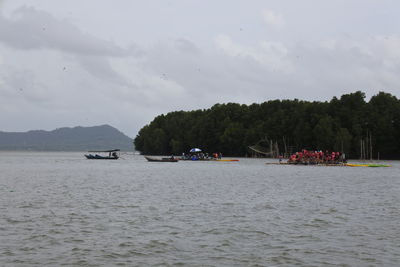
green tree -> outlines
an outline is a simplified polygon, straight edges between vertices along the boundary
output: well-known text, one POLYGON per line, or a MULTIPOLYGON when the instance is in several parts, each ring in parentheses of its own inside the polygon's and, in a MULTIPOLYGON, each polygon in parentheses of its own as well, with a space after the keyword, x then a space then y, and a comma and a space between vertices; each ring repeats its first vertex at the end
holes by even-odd
POLYGON ((178 111, 160 115, 140 130, 134 141, 136 149, 146 154, 179 154, 187 151, 192 147, 200 147, 209 152, 219 151, 227 155, 243 156, 247 153, 246 148, 257 143, 267 136, 269 140, 277 141, 281 151, 285 150, 283 146, 312 149, 328 149, 343 150, 352 157, 358 157, 360 152, 360 140, 370 136, 372 140, 374 155, 379 151, 381 158, 399 158, 398 152, 400 148, 400 102, 395 96, 382 92, 372 97, 369 102, 365 102, 365 94, 360 91, 343 95, 339 98, 334 97, 330 102, 311 102, 295 100, 279 100, 267 101, 260 104, 242 105, 234 103, 216 104, 209 109, 189 111, 178 111))
POLYGON ((317 124, 314 128, 313 130, 314 142, 314 148, 319 149, 333 149, 333 146, 335 138, 334 128, 333 124, 333 120, 330 116, 326 115, 320 119, 317 124))
POLYGON ((351 148, 352 136, 348 130, 347 128, 341 128, 337 131, 335 140, 334 149, 336 151, 343 152, 348 156, 350 156, 351 148))

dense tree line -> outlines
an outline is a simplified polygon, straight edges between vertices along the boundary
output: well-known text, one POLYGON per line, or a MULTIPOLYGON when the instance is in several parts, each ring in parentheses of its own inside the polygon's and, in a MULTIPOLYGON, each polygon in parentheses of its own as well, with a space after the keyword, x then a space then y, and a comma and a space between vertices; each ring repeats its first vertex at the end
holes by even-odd
POLYGON ((361 156, 361 147, 368 143, 367 152, 372 146, 372 154, 375 159, 379 154, 382 159, 400 158, 400 100, 390 94, 382 92, 374 96, 366 103, 364 92, 357 92, 343 95, 339 99, 335 97, 328 102, 312 102, 296 100, 273 100, 258 104, 247 105, 232 103, 214 105, 210 109, 190 111, 179 111, 157 116, 150 124, 143 127, 139 132, 134 141, 136 149, 145 154, 180 154, 187 151, 193 147, 199 147, 208 152, 221 152, 225 155, 236 156, 245 156, 249 154, 248 146, 253 145, 266 138, 277 143, 282 152, 284 146, 296 149, 331 150, 345 152, 348 157, 357 158, 361 156))

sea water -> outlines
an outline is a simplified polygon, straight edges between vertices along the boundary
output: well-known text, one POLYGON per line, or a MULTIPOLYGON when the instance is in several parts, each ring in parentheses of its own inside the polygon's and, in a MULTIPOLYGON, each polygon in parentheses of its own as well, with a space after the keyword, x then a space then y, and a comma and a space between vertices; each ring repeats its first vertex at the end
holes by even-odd
POLYGON ((175 163, 147 162, 141 155, 123 154, 121 160, 86 160, 82 153, 53 152, 0 152, 0 266, 56 266, 60 265, 79 266, 400 266, 400 162, 388 162, 392 167, 382 168, 265 165, 273 160, 240 158, 240 162, 204 162, 182 161, 175 163))

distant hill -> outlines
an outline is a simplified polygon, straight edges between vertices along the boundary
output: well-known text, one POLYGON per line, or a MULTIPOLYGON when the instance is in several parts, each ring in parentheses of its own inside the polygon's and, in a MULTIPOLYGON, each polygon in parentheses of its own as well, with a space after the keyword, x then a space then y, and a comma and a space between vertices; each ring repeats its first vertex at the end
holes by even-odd
POLYGON ((60 128, 52 131, 36 130, 25 132, 0 132, 0 150, 22 150, 45 151, 83 151, 94 150, 119 149, 123 151, 133 151, 133 140, 118 130, 108 125, 88 127, 60 128))

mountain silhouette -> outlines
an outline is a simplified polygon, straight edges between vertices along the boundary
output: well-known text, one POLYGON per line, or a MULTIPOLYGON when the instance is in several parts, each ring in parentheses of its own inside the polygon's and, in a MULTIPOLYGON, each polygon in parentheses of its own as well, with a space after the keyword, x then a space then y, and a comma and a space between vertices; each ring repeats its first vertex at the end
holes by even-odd
POLYGON ((4 132, 0 131, 0 150, 22 150, 45 151, 82 151, 95 150, 120 149, 123 151, 134 151, 133 140, 112 126, 106 125, 100 125, 102 126, 84 127, 79 126, 71 128, 67 127, 57 129, 52 131, 36 130, 25 132, 4 132))

